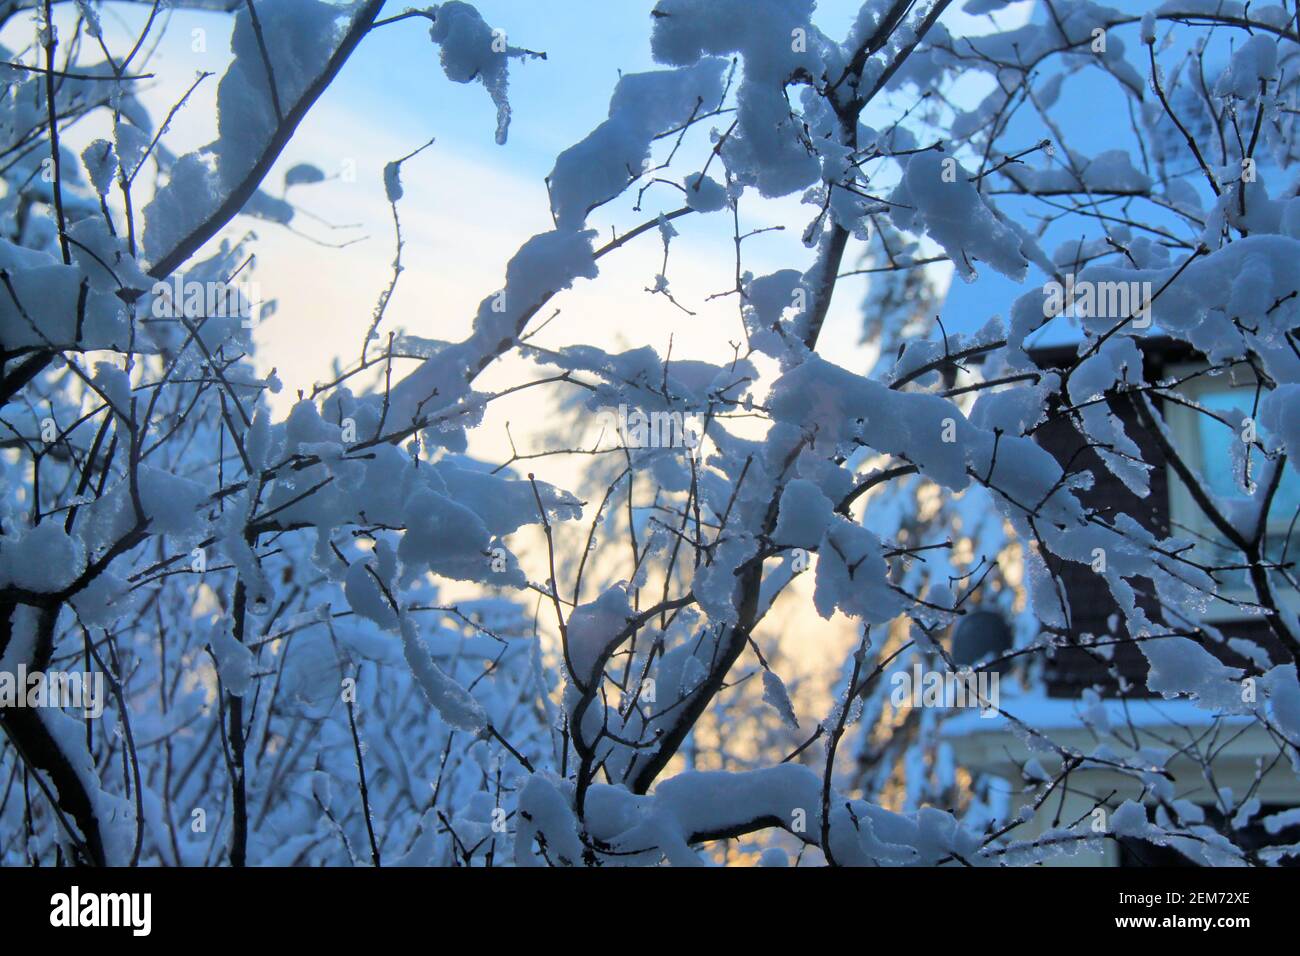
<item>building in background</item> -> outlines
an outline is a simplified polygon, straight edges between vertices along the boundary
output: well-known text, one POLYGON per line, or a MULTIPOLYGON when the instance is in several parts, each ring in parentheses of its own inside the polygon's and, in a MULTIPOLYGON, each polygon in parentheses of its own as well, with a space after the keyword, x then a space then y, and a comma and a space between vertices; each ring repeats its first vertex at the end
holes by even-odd
MULTIPOLYGON (((1061 647, 1041 668, 1018 668, 1021 680, 1004 680, 1001 709, 1068 750, 1089 754, 1107 746, 1119 757, 1135 758, 1148 748, 1181 753, 1169 764, 1175 799, 1197 805, 1212 828, 1224 823, 1224 808, 1257 799, 1256 822, 1237 827, 1237 840, 1258 838, 1260 845, 1300 844, 1300 812, 1289 826, 1265 818, 1300 806, 1300 791, 1277 744, 1264 727, 1246 718, 1220 717, 1186 700, 1166 700, 1146 690, 1147 660, 1124 631, 1123 618, 1103 580, 1090 566, 1062 562, 1057 570, 1072 613, 1067 643, 1112 634, 1118 641, 1110 648, 1061 647), (1202 756, 1213 754, 1213 773, 1204 773, 1202 756)), ((1139 786, 1130 775, 1087 769, 1065 775, 1045 800, 1035 781, 1056 779, 1067 758, 1005 717, 966 712, 945 721, 940 732, 955 763, 973 775, 1001 778, 989 785, 1008 795, 1012 817, 1020 804, 1041 802, 1032 820, 1017 832, 1024 840, 1094 815, 1104 829, 1106 810, 1129 798, 1144 801, 1152 818, 1165 811, 1151 781, 1139 786)), ((1105 398, 1108 408, 1140 448, 1142 460, 1159 464, 1149 475, 1150 494, 1141 498, 1114 475, 1064 416, 1051 414, 1035 436, 1067 470, 1090 470, 1096 483, 1079 496, 1099 512, 1119 511, 1138 517, 1151 533, 1195 541, 1190 557, 1206 564, 1225 564, 1220 536, 1206 522, 1152 430, 1142 425, 1132 395, 1105 398)), ((1216 499, 1234 495, 1230 424, 1254 407, 1255 384, 1249 370, 1207 375, 1205 358, 1166 338, 1139 339, 1148 381, 1178 381, 1178 399, 1158 402, 1173 451, 1200 475, 1216 499), (1192 402, 1218 415, 1219 421, 1192 408, 1192 402)), ((1224 599, 1210 603, 1198 621, 1174 621, 1148 598, 1140 599, 1151 617, 1175 630, 1194 631, 1200 644, 1226 665, 1252 672, 1288 660, 1264 619, 1250 608, 1246 581, 1234 587, 1228 571, 1224 599)), ((1193 865, 1179 850, 1123 836, 1103 842, 1104 850, 1062 855, 1061 863, 1126 866, 1193 865)), ((1294 561, 1298 543, 1286 544, 1300 508, 1300 483, 1289 469, 1279 485, 1270 511, 1265 553, 1279 561, 1294 561)), ((963 649, 959 627, 952 651, 962 664, 995 658, 1011 650, 1011 631, 1003 627, 1003 646, 985 638, 963 649)), ((1032 356, 1044 370, 1064 367, 1079 355, 1075 345, 1038 349, 1032 356)), ((1280 859, 1281 865, 1300 865, 1300 855, 1280 859)), ((982 635, 997 634, 999 629, 984 626, 982 635)))

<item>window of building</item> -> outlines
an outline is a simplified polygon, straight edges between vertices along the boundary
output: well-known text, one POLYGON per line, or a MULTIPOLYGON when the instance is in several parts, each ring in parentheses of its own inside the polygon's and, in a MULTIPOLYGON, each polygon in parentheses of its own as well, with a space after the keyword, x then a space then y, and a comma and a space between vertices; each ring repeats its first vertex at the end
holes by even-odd
MULTIPOLYGON (((1246 447, 1242 437, 1251 426, 1270 445, 1268 432, 1254 421, 1257 383, 1249 369, 1237 369, 1230 373, 1196 375, 1179 386, 1179 393, 1211 414, 1167 400, 1164 411, 1177 449, 1189 466, 1203 478, 1203 486, 1230 516, 1234 502, 1245 504, 1248 498, 1240 461, 1246 447)), ((1242 556, 1207 519, 1178 475, 1169 469, 1170 512, 1173 535, 1196 542, 1192 559, 1211 566, 1240 565, 1242 556)), ((1270 506, 1264 553, 1270 561, 1294 561, 1300 554, 1300 479, 1288 464, 1270 506)), ((1244 569, 1219 572, 1222 593, 1235 599, 1251 600, 1253 593, 1244 569)), ((1263 474, 1264 457, 1257 447, 1249 452, 1250 477, 1256 479, 1263 474)), ((1230 605, 1215 601, 1207 617, 1223 618, 1241 616, 1230 605)), ((1282 589, 1291 593, 1281 595, 1290 605, 1297 604, 1294 589, 1282 589)), ((1178 376, 1186 376, 1195 370, 1184 368, 1178 376)))

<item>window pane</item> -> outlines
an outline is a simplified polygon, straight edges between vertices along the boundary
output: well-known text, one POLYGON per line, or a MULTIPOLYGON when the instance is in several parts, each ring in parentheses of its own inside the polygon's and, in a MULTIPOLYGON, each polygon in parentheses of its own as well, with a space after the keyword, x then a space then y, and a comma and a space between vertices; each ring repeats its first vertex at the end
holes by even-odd
MULTIPOLYGON (((1239 485, 1232 466, 1233 445, 1240 441, 1241 424, 1236 415, 1226 416, 1233 425, 1233 429, 1199 412, 1196 416, 1200 450, 1200 469, 1211 491, 1222 497, 1245 497, 1245 492, 1239 485)), ((1270 525, 1277 530, 1276 546, 1279 553, 1286 528, 1300 505, 1300 482, 1293 467, 1288 465, 1270 508, 1270 525)), ((1221 414, 1235 408, 1244 416, 1249 415, 1254 403, 1254 390, 1252 386, 1233 388, 1225 381, 1222 386, 1199 393, 1195 398, 1207 408, 1221 414)), ((1257 474, 1259 457, 1256 451, 1252 456, 1252 472, 1257 474)), ((1268 441, 1268 433, 1261 428, 1259 433, 1268 441)))

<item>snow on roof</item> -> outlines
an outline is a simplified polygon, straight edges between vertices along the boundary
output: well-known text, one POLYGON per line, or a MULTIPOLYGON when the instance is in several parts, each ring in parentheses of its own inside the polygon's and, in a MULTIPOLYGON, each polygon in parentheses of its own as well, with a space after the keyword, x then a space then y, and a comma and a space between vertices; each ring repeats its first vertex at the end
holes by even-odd
MULTIPOLYGON (((1044 688, 1040 686, 1023 693, 1004 693, 1000 702, 1001 709, 1023 723, 1041 732, 1084 726, 1084 715, 1094 722, 1108 721, 1111 726, 1133 725, 1140 728, 1209 726, 1219 715, 1186 699, 1128 699, 1104 698, 1090 702, 1077 698, 1048 697, 1044 688)), ((1013 723, 1001 714, 986 717, 973 708, 944 721, 941 734, 948 739, 986 734, 1001 734, 1013 731, 1013 723)), ((1251 723, 1250 717, 1228 715, 1221 718, 1228 726, 1251 723)))

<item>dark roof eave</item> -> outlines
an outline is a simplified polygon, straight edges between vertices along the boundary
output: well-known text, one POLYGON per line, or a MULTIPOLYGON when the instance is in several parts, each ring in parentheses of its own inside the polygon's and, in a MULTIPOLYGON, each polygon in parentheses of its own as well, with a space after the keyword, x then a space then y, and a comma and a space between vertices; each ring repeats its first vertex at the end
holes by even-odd
MULTIPOLYGON (((1164 335, 1134 337, 1149 369, 1177 362, 1204 361, 1204 356, 1186 342, 1164 335)), ((1079 342, 1027 348, 1026 353, 1040 369, 1067 367, 1079 357, 1079 342)))

